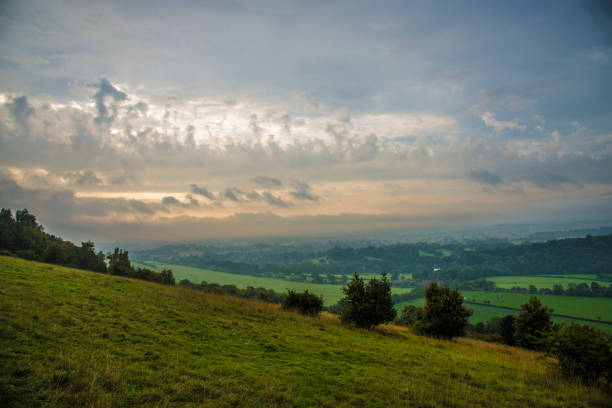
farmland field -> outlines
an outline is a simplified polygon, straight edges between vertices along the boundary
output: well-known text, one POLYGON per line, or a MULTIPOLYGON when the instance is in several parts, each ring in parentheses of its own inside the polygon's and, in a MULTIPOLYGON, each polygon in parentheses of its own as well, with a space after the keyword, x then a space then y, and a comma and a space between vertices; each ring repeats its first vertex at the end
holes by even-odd
MULTIPOLYGON (((550 308, 554 309, 554 313, 591 319, 595 319, 601 315, 601 320, 612 321, 612 299, 604 298, 577 297, 548 295, 537 297, 550 308)), ((491 292, 461 291, 464 296, 479 302, 490 300, 493 305, 504 306, 518 308, 530 298, 531 294, 495 293, 491 292), (517 297, 509 296, 506 295, 517 295, 517 297), (497 295, 502 295, 498 299, 497 295)), ((491 306, 467 304, 463 304, 474 311, 473 315, 469 318, 469 323, 487 322, 491 317, 496 316, 502 317, 508 314, 517 314, 519 310, 511 310, 498 308, 491 306)), ((412 305, 420 307, 424 305, 425 299, 419 298, 411 301, 398 303, 395 307, 398 313, 407 305, 412 305)), ((601 323, 581 321, 577 320, 578 323, 587 323, 612 333, 612 325, 601 323)), ((571 319, 553 316, 553 321, 561 323, 569 323, 571 319)))
POLYGON ((580 284, 581 283, 591 284, 591 282, 596 282, 600 285, 609 285, 609 282, 599 281, 595 280, 595 275, 561 275, 557 276, 499 276, 488 278, 486 279, 489 281, 495 282, 496 287, 503 288, 508 288, 517 287, 526 288, 530 285, 534 285, 537 289, 544 288, 548 288, 552 289, 554 285, 558 284, 562 285, 564 289, 568 288, 570 283, 580 284))
MULTIPOLYGON (((165 268, 172 269, 176 281, 187 279, 194 283, 198 283, 205 281, 208 283, 217 283, 222 285, 229 284, 235 285, 239 288, 246 288, 247 286, 260 287, 273 290, 277 292, 284 292, 288 289, 293 289, 299 291, 308 290, 318 295, 323 297, 325 306, 334 304, 342 298, 342 285, 324 284, 317 284, 305 282, 294 282, 285 280, 244 275, 215 271, 191 267, 154 262, 148 262, 146 263, 134 263, 135 266, 152 268, 159 271, 165 268)), ((411 288, 393 288, 392 292, 397 294, 410 292, 411 288)))
MULTIPOLYGON (((473 314, 469 319, 469 323, 474 324, 481 322, 486 323, 491 317, 495 316, 502 317, 509 314, 517 315, 518 311, 515 311, 488 306, 471 304, 463 304, 467 307, 473 310, 473 314)), ((601 323, 580 321, 579 319, 574 321, 578 323, 586 323, 605 331, 612 332, 612 325, 601 323)), ((554 316, 552 318, 553 322, 569 324, 572 320, 572 319, 554 316)))
MULTIPOLYGON (((567 296, 545 295, 537 295, 541 302, 550 308, 554 309, 554 313, 559 314, 597 320, 599 318, 606 321, 612 321, 612 298, 588 297, 567 296)), ((462 291, 463 296, 481 303, 486 300, 490 301, 492 305, 504 306, 520 308, 520 305, 526 303, 532 295, 527 293, 509 293, 474 291, 462 291)))

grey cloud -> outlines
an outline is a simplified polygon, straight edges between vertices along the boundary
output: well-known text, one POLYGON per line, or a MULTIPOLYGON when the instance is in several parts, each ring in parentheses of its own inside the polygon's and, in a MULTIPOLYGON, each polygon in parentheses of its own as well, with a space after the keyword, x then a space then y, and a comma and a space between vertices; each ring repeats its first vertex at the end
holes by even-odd
POLYGON ((470 171, 469 176, 470 179, 480 183, 492 186, 497 186, 503 183, 502 179, 499 175, 490 172, 485 169, 475 169, 470 171))
POLYGON ((167 196, 162 198, 161 203, 164 205, 179 205, 181 204, 179 200, 172 196, 167 196))
POLYGON ((252 191, 246 194, 247 198, 252 201, 259 201, 263 199, 263 198, 260 194, 255 191, 252 191))
POLYGON ((239 202, 241 201, 238 196, 238 195, 243 194, 242 191, 236 188, 233 188, 229 187, 231 188, 226 188, 226 189, 223 193, 223 197, 231 201, 235 202, 239 202))
POLYGON ((214 200, 214 195, 204 187, 201 187, 196 184, 190 184, 189 186, 191 190, 192 193, 203 196, 211 200, 214 200))
POLYGON ((8 102, 8 106, 16 121, 21 124, 25 123, 28 117, 34 113, 34 109, 29 103, 26 96, 22 96, 13 98, 8 102))
POLYGON ((290 192, 291 195, 297 199, 301 200, 318 201, 319 197, 311 193, 311 187, 306 183, 302 181, 294 180, 292 184, 296 190, 290 192))
POLYGON ((254 182, 259 185, 265 188, 271 188, 282 187, 283 185, 282 181, 278 179, 266 176, 259 176, 254 178, 254 182))
POLYGON ((292 204, 283 200, 281 197, 275 196, 271 193, 267 191, 266 190, 263 194, 263 199, 269 204, 278 207, 283 208, 287 208, 292 206, 292 204))
POLYGON ((105 103, 105 100, 107 96, 111 97, 114 102, 119 102, 127 99, 127 95, 113 86, 106 78, 101 78, 99 84, 95 84, 98 90, 94 96, 98 116, 94 119, 96 123, 111 123, 115 119, 116 113, 116 104, 111 105, 111 110, 113 110, 113 114, 109 116, 109 111, 105 103))
POLYGON ((67 173, 66 177, 76 184, 81 185, 96 185, 104 183, 93 171, 87 170, 89 171, 82 171, 67 173))

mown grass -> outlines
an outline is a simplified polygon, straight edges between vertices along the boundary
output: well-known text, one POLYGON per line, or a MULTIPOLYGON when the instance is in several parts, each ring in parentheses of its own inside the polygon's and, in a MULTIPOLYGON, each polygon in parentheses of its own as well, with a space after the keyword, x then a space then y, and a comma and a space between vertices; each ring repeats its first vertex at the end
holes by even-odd
MULTIPOLYGON (((228 284, 233 284, 240 288, 246 288, 247 286, 260 287, 273 290, 280 293, 284 293, 289 289, 300 291, 308 290, 315 294, 323 297, 325 306, 333 305, 338 302, 343 296, 341 284, 318 284, 307 282, 294 282, 286 280, 235 274, 204 269, 156 262, 149 262, 145 263, 133 263, 137 266, 152 268, 159 271, 165 268, 171 268, 177 282, 183 279, 187 279, 194 283, 198 283, 205 281, 209 283, 228 284)), ((411 288, 401 288, 392 288, 392 292, 397 294, 410 292, 411 288)), ((370 275, 366 274, 362 276, 367 279, 370 275)), ((373 277, 380 277, 380 275, 371 275, 373 277)))
POLYGON ((179 288, 9 258, 0 256, 0 406, 108 407, 113 406, 163 407, 176 406, 229 407, 359 407, 417 406, 422 407, 591 407, 610 406, 608 396, 595 388, 590 388, 560 378, 555 361, 537 353, 472 340, 440 341, 414 335, 407 329, 390 326, 371 331, 345 327, 333 316, 305 317, 280 310, 277 306, 179 288))

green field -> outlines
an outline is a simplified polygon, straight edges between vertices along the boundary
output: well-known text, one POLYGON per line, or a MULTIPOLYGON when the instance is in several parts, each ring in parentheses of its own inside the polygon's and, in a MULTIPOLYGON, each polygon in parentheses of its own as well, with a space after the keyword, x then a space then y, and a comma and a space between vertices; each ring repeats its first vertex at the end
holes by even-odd
POLYGON ((558 284, 562 285, 564 289, 567 289, 570 283, 580 284, 581 283, 591 284, 591 282, 596 282, 600 285, 608 286, 610 282, 599 281, 595 280, 595 275, 583 275, 579 276, 573 275, 561 275, 559 276, 499 276, 487 278, 487 280, 495 282, 496 287, 503 288, 509 288, 516 287, 527 288, 532 285, 539 289, 542 288, 548 288, 552 289, 554 285, 558 284), (592 277, 593 279, 585 278, 587 277, 592 277))
MULTIPOLYGON (((550 295, 537 295, 541 302, 550 308, 555 309, 553 313, 597 320, 599 318, 606 321, 612 321, 612 298, 590 297, 562 296, 550 295)), ((489 301, 494 305, 520 308, 520 305, 526 303, 532 295, 520 293, 507 293, 476 291, 462 291, 463 296, 481 303, 485 300, 489 301)))
MULTIPOLYGON (((469 323, 474 324, 481 322, 485 323, 493 316, 503 317, 506 315, 511 314, 516 315, 518 311, 507 310, 488 306, 471 304, 463 304, 467 307, 473 310, 473 314, 469 319, 469 323)), ((578 323, 588 324, 608 332, 612 332, 612 325, 602 323, 579 321, 581 320, 573 320, 578 323)), ((554 316, 552 318, 553 322, 569 324, 573 319, 554 316)))
POLYGON ((4 257, 0 257, 0 405, 8 407, 294 407, 395 407, 402 406, 435 407, 609 407, 609 396, 596 389, 561 379, 555 362, 538 353, 467 339, 443 341, 413 335, 409 329, 387 326, 374 331, 344 327, 334 316, 306 317, 280 310, 278 306, 130 279, 4 257))
MULTIPOLYGON (((553 307, 555 313, 591 319, 596 319, 601 314, 601 320, 612 321, 612 299, 606 298, 576 297, 547 295, 549 296, 537 296, 546 306, 553 307)), ((489 300, 492 304, 517 308, 528 300, 531 295, 527 294, 499 293, 470 291, 462 291, 463 296, 479 302, 489 300), (515 297, 505 295, 520 295, 515 297)), ((487 322, 491 317, 496 316, 502 317, 508 314, 517 314, 519 311, 498 308, 482 305, 467 304, 463 304, 474 311, 473 315, 469 318, 469 323, 487 322)), ((407 302, 402 302, 394 305, 398 313, 407 305, 422 307, 426 301, 423 297, 407 302)), ((612 325, 600 323, 575 320, 579 323, 586 323, 612 333, 612 325)), ((561 323, 568 323, 573 319, 553 316, 553 321, 561 323)))
MULTIPOLYGON (((293 289, 299 291, 303 291, 307 289, 316 294, 323 297, 325 306, 337 303, 343 296, 341 289, 343 285, 321 284, 317 284, 305 282, 293 282, 285 280, 227 273, 191 267, 153 262, 145 263, 133 263, 137 266, 151 268, 160 271, 164 268, 171 268, 177 281, 187 279, 194 283, 198 283, 205 281, 208 283, 217 283, 222 285, 229 284, 233 284, 240 288, 245 288, 248 286, 257 287, 261 287, 283 293, 288 289, 293 289)), ((411 288, 393 288, 391 292, 400 294, 410 292, 411 288)))

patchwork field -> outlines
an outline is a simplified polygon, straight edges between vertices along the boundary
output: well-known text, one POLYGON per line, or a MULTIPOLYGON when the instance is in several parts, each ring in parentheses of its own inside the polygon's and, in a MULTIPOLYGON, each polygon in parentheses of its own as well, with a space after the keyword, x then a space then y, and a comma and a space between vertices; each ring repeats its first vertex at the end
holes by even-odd
POLYGON ((608 396, 595 388, 586 387, 560 377, 555 361, 537 353, 473 340, 442 341, 414 335, 407 329, 389 326, 369 331, 345 327, 333 316, 305 317, 280 310, 278 306, 130 279, 4 257, 0 257, 0 404, 7 407, 167 407, 171 406, 206 407, 379 407, 402 406, 439 407, 610 407, 608 396))
MULTIPOLYGON (((318 284, 303 282, 293 282, 284 280, 228 273, 185 266, 167 264, 163 263, 147 262, 146 264, 140 263, 133 263, 137 266, 151 268, 160 271, 164 268, 171 268, 177 282, 183 279, 187 279, 194 283, 199 283, 204 280, 209 283, 228 284, 233 284, 240 288, 246 288, 247 286, 260 287, 273 290, 282 293, 289 289, 300 291, 308 290, 323 297, 325 306, 337 303, 343 296, 341 289, 343 285, 322 284, 318 284)), ((411 288, 392 288, 392 293, 406 293, 410 292, 411 288)))
POLYGON ((497 288, 508 288, 517 287, 526 288, 533 284, 537 289, 544 288, 548 288, 552 289, 554 285, 558 284, 563 286, 564 289, 567 289, 570 283, 578 284, 585 283, 589 285, 593 282, 597 282, 598 284, 607 286, 612 283, 597 280, 595 275, 561 275, 557 276, 500 276, 487 278, 487 280, 495 282, 497 288))

